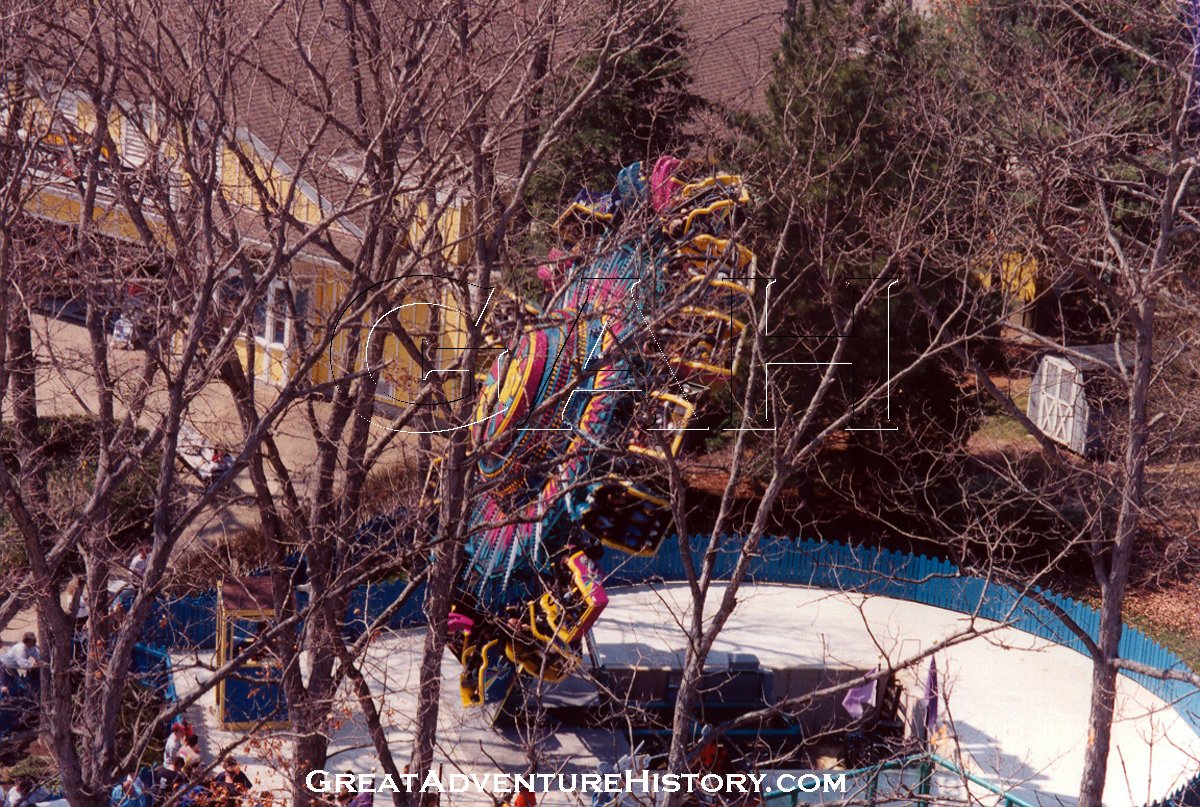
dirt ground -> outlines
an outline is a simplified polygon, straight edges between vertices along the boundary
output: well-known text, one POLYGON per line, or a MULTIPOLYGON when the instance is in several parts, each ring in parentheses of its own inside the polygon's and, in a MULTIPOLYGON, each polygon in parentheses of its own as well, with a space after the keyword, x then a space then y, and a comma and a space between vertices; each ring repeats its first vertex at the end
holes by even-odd
MULTIPOLYGON (((1147 562, 1167 571, 1150 579, 1137 579, 1131 587, 1126 600, 1125 617, 1127 621, 1145 629, 1178 654, 1195 669, 1200 669, 1200 580, 1182 562, 1195 564, 1200 549, 1189 546, 1186 557, 1147 557, 1147 562)), ((969 448, 978 455, 1004 456, 1009 459, 1038 452, 1041 447, 1016 419, 1004 414, 991 415, 968 442, 969 448)), ((1171 486, 1180 502, 1187 500, 1200 485, 1200 467, 1193 463, 1150 468, 1150 477, 1155 484, 1171 486)), ((1023 410, 1027 406, 1031 378, 996 376, 991 380, 1023 410)), ((1079 592, 1084 597, 1095 596, 1094 583, 1085 579, 1079 592)), ((1151 543, 1171 542, 1171 535, 1146 535, 1145 540, 1151 543)), ((1178 555, 1181 550, 1177 543, 1166 550, 1167 555, 1178 555)), ((1185 528, 1172 535, 1186 535, 1192 530, 1185 528)), ((968 376, 967 384, 975 387, 976 379, 968 376)), ((1164 529, 1163 524, 1151 529, 1164 529)))

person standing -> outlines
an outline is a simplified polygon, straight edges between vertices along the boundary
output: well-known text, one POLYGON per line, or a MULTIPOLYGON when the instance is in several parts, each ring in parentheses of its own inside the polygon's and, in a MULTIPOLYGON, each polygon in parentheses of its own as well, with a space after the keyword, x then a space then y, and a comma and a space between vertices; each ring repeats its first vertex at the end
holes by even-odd
POLYGON ((143 544, 138 547, 133 556, 128 566, 130 572, 136 582, 140 583, 144 576, 148 565, 148 558, 149 550, 147 546, 143 544))
POLYGON ((163 762, 164 766, 169 765, 174 758, 183 756, 188 734, 186 723, 180 721, 174 723, 171 728, 171 733, 166 742, 164 747, 163 762))
POLYGON ((37 636, 32 632, 26 632, 21 641, 10 646, 0 655, 0 692, 7 690, 11 693, 19 690, 21 682, 20 674, 24 673, 30 689, 36 695, 39 689, 38 670, 40 663, 40 654, 37 644, 37 636))
POLYGON ((224 802, 225 807, 238 807, 242 797, 250 791, 252 784, 234 756, 227 756, 223 762, 223 771, 214 778, 215 788, 219 791, 223 790, 225 795, 224 802))

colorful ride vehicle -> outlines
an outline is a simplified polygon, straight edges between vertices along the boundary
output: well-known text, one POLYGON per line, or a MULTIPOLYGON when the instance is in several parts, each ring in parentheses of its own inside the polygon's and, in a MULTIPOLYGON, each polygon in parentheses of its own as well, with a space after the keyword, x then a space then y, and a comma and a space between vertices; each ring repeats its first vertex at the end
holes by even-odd
POLYGON ((751 317, 756 269, 753 252, 736 242, 736 229, 751 198, 740 177, 705 164, 666 156, 649 165, 635 163, 620 171, 608 193, 579 192, 553 226, 560 242, 538 266, 542 297, 510 301, 523 328, 484 374, 474 429, 479 474, 488 487, 474 505, 452 619, 453 647, 463 665, 463 702, 472 705, 501 700, 520 674, 557 682, 579 664, 582 643, 608 602, 598 562, 606 548, 633 555, 655 555, 670 530, 673 517, 667 496, 640 480, 664 478, 662 464, 698 443, 715 395, 722 394, 736 373, 737 346, 751 317))

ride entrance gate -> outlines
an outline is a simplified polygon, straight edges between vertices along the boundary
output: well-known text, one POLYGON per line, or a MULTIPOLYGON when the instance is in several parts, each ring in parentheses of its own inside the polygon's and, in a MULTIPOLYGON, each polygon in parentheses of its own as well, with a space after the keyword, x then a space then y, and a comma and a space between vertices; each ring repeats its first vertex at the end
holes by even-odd
MULTIPOLYGON (((288 724, 288 710, 281 682, 282 669, 268 649, 263 646, 239 661, 233 671, 217 684, 216 695, 218 718, 226 729, 243 729, 257 727, 279 727, 288 724)), ((219 668, 242 655, 266 631, 275 617, 270 577, 263 576, 227 579, 222 582, 217 603, 215 666, 219 668)))

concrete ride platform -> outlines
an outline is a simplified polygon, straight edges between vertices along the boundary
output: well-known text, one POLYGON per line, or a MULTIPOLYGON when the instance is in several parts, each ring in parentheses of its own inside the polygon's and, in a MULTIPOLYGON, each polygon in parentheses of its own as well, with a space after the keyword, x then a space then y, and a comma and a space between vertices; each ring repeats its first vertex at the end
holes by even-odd
MULTIPOLYGON (((973 628, 985 633, 936 652, 941 684, 939 715, 945 739, 938 752, 1036 805, 1074 804, 1087 740, 1090 661, 1076 652, 1014 629, 975 619, 973 628)), ((754 654, 762 666, 773 670, 824 667, 834 670, 871 670, 885 657, 895 664, 971 627, 969 616, 896 599, 781 585, 745 586, 730 621, 714 646, 709 666, 725 665, 729 654, 754 654)), ((530 751, 536 744, 540 771, 593 772, 601 761, 611 762, 629 751, 626 739, 608 730, 564 729, 537 737, 492 728, 482 710, 463 708, 458 698, 458 662, 444 658, 438 755, 446 773, 524 772, 530 768, 530 751)), ((1120 677, 1105 804, 1115 807, 1143 805, 1166 796, 1200 769, 1200 739, 1171 706, 1130 679, 1120 677)), ((602 664, 672 667, 682 658, 689 598, 686 584, 611 589, 611 602, 593 632, 597 657, 602 664)), ((423 629, 384 633, 368 650, 362 664, 381 707, 391 750, 401 769, 410 756, 423 629)), ((335 706, 329 771, 381 772, 352 695, 342 691, 335 706)), ((285 730, 259 736, 237 750, 258 786, 286 797, 290 739, 285 730)), ((219 729, 211 692, 189 710, 209 756, 242 735, 219 729)), ((176 683, 181 696, 193 690, 210 658, 175 653, 176 683)), ((911 695, 919 697, 928 665, 927 659, 899 677, 911 695)), ((443 804, 483 804, 491 801, 475 793, 444 797, 443 804)), ((580 803, 577 796, 552 793, 538 799, 544 805, 580 803)), ((714 610, 724 588, 714 585, 706 612, 714 610)), ((382 794, 375 803, 391 803, 382 794)))

